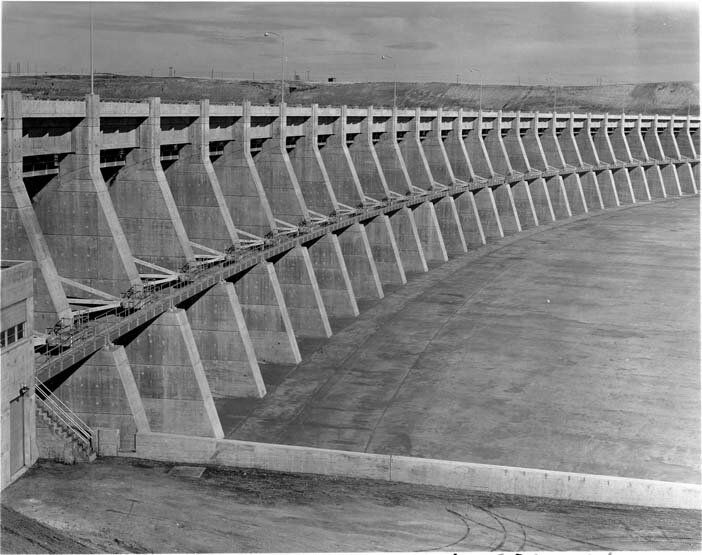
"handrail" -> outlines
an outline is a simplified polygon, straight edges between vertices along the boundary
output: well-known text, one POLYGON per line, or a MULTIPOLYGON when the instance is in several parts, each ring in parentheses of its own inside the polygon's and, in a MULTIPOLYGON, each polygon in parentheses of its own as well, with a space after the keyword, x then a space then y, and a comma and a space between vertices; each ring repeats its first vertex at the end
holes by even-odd
MULTIPOLYGON (((469 181, 456 180, 455 184, 445 190, 421 190, 423 194, 405 196, 390 192, 390 198, 377 201, 379 206, 365 207, 346 214, 341 212, 332 221, 298 227, 276 218, 276 223, 281 227, 286 226, 272 240, 240 248, 244 257, 227 257, 199 271, 174 282, 149 288, 149 294, 136 307, 117 307, 105 311, 101 316, 91 319, 88 326, 71 334, 68 342, 49 347, 44 354, 35 354, 38 375, 42 375, 53 371, 52 375, 105 346, 134 327, 156 317, 170 307, 220 281, 307 241, 313 240, 323 234, 350 226, 357 222, 395 211, 405 206, 410 207, 429 201, 481 187, 493 187, 506 182, 504 176, 497 174, 489 178, 476 177, 469 181), (107 317, 116 316, 121 319, 116 323, 107 317)), ((596 165, 587 164, 577 168, 551 168, 540 173, 542 177, 571 174, 580 171, 601 171, 612 167, 601 161, 596 165)))
POLYGON ((88 447, 92 447, 92 439, 94 434, 91 428, 83 421, 64 403, 47 388, 39 379, 35 377, 35 387, 39 400, 66 426, 76 433, 79 440, 88 447))

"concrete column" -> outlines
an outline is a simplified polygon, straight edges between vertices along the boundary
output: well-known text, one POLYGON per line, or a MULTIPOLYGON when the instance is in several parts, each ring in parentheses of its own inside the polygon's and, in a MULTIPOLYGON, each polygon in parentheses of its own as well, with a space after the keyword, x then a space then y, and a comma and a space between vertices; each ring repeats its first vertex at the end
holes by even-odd
MULTIPOLYGON (((333 134, 329 137, 321 151, 323 165, 326 167, 335 197, 344 204, 354 207, 362 204, 365 195, 346 142, 347 130, 347 107, 343 105, 333 127, 333 134)), ((355 224, 337 234, 337 238, 355 298, 375 299, 383 298, 384 293, 365 227, 360 224, 355 224)))
POLYGON ((455 220, 444 220, 440 223, 435 206, 432 202, 424 202, 412 208, 412 213, 415 223, 416 228, 424 254, 425 258, 428 262, 444 262, 448 261, 448 255, 442 231, 442 227, 446 226, 455 229, 456 224, 455 220))
POLYGON ((675 120, 675 116, 671 115, 665 127, 659 134, 659 139, 662 150, 665 156, 671 158, 678 160, 682 157, 676 139, 675 120))
POLYGON ((502 138, 502 112, 498 111, 496 118, 492 121, 492 128, 488 130, 487 135, 484 140, 485 148, 492 167, 496 173, 504 175, 511 175, 514 171, 502 138))
POLYGON ((224 145, 223 154, 213 162, 214 170, 220 184, 227 208, 236 227, 244 231, 261 237, 275 229, 274 217, 267 198, 253 157, 259 155, 257 150, 252 153, 251 144, 251 105, 247 100, 242 107, 242 115, 232 126, 232 140, 224 145))
MULTIPOLYGON (((71 152, 60 161, 58 175, 46 184, 33 200, 34 211, 59 275, 113 296, 117 297, 132 286, 141 284, 138 271, 111 201, 100 170, 100 118, 99 97, 88 95, 86 99, 86 116, 71 132, 71 152)), ((70 297, 93 297, 94 295, 66 283, 64 287, 70 297)))
POLYGON ((312 244, 307 245, 315 276, 326 311, 330 317, 355 317, 360 314, 348 269, 342 251, 339 238, 336 234, 328 233, 312 244))
POLYGON ((168 166, 164 171, 175 202, 189 238, 197 243, 223 252, 227 247, 238 243, 237 233, 222 190, 210 158, 209 100, 201 100, 200 105, 200 113, 198 118, 188 118, 189 143, 180 149, 178 159, 168 166))
MULTIPOLYGON (((375 151, 387 183, 389 190, 403 195, 411 192, 412 181, 404 162, 399 144, 403 139, 398 137, 397 124, 397 108, 393 107, 392 115, 386 126, 386 130, 380 137, 375 147, 375 151)), ((369 108, 369 119, 371 119, 372 108, 369 108)))
MULTIPOLYGON (((575 114, 571 112, 565 127, 558 136, 558 143, 563 159, 566 164, 577 168, 581 168, 588 164, 595 164, 596 155, 592 156, 589 161, 584 161, 577 141, 575 135, 575 114)), ((593 170, 589 172, 579 172, 580 186, 586 207, 588 211, 604 209, 601 191, 597 175, 593 170)), ((586 149, 590 150, 591 137, 583 136, 580 141, 585 144, 586 149)), ((590 134, 585 130, 586 135, 590 134)))
POLYGON ((693 140, 691 132, 691 116, 688 114, 684 121, 684 126, 680 129, 676 138, 678 147, 681 155, 690 158, 697 158, 697 146, 695 140, 693 140))
MULTIPOLYGON (((522 138, 522 131, 521 126, 524 118, 520 112, 517 112, 516 117, 511 120, 511 126, 503 140, 504 146, 511 162, 512 167, 517 171, 524 173, 529 172, 532 168, 539 169, 544 169, 537 166, 531 166, 526 150, 526 146, 522 138)), ((526 136, 524 140, 528 140, 526 136)))
POLYGON ((578 144, 575 137, 575 115, 571 112, 565 128, 559 137, 559 143, 565 162, 569 165, 580 168, 584 165, 578 144))
MULTIPOLYGON (((435 181, 445 185, 451 185, 455 180, 443 143, 441 130, 442 110, 438 108, 437 115, 432 121, 432 129, 424 135, 420 128, 422 113, 418 107, 411 125, 411 129, 400 144, 403 158, 407 166, 412 184, 422 189, 431 190, 435 181), (439 173, 440 179, 433 173, 434 169, 439 173)), ((456 254, 464 253, 467 249, 452 197, 445 197, 434 204, 426 203, 417 207, 414 211, 418 229, 428 261, 447 261, 447 253, 456 254)))
MULTIPOLYGON (((593 127, 591 114, 588 113, 585 121, 575 136, 577 149, 581 157, 583 162, 596 166, 600 164, 600 158, 593 139, 593 135, 596 131, 593 127)), ((574 122, 572 118, 570 122, 574 122)))
MULTIPOLYGON (((618 124, 610 138, 613 150, 616 158, 629 163, 634 161, 634 157, 628 139, 625 116, 623 113, 618 124)), ((645 171, 642 167, 630 167, 628 171, 634 201, 650 201, 651 197, 645 171)), ((633 142, 636 142, 636 131, 632 130, 633 136, 633 142)))
POLYGON ((494 200, 500 217, 500 220, 504 234, 509 235, 522 231, 521 225, 513 197, 511 185, 506 183, 493 189, 494 200))
POLYGON ((527 184, 532 200, 537 221, 539 225, 543 225, 555 221, 556 218, 548 187, 544 178, 537 178, 539 179, 528 180, 527 184))
POLYGON ((295 138, 295 143, 289 154, 293 172, 301 189, 306 206, 310 209, 326 215, 338 209, 338 204, 318 144, 319 139, 318 126, 318 104, 312 104, 310 117, 303 124, 304 136, 295 138))
MULTIPOLYGON (((682 157, 678 144, 675 125, 675 116, 671 115, 667 125, 659 137, 662 148, 665 156, 679 161, 682 157)), ((673 164, 677 173, 680 190, 683 194, 697 194, 697 184, 690 164, 686 162, 673 164)))
MULTIPOLYGON (((347 126, 348 110, 345 105, 340 107, 340 115, 333 125, 333 134, 329 136, 321 152, 322 160, 336 197, 339 202, 355 207, 362 203, 364 195, 360 180, 347 143, 348 124, 347 126)), ((366 157, 373 163, 373 156, 366 157)))
MULTIPOLYGON (((305 205, 318 213, 329 214, 338 210, 339 206, 322 158, 318 143, 319 139, 318 124, 318 106, 314 103, 311 108, 311 114, 304 124, 305 135, 297 140, 290 153, 292 168, 302 191, 305 205)), ((324 305, 329 316, 338 317, 358 316, 359 311, 337 235, 329 233, 325 236, 306 245, 324 305)))
POLYGON ((663 184, 663 179, 661 170, 658 164, 652 164, 644 139, 642 128, 642 115, 639 114, 633 128, 626 137, 631 154, 634 159, 641 160, 644 164, 641 169, 645 174, 649 194, 651 198, 665 198, 666 194, 663 184))
POLYGON ((308 249, 303 246, 298 246, 274 261, 283 297, 287 306, 293 330, 298 337, 330 337, 332 332, 327 313, 308 249))
POLYGON ((559 174, 555 176, 546 178, 545 181, 554 215, 557 220, 565 219, 571 217, 572 213, 568 196, 565 187, 563 179, 559 174))
POLYGON ((615 207, 620 205, 618 190, 612 170, 604 170, 599 172, 595 172, 598 183, 601 196, 605 208, 615 207))
POLYGON ((487 178, 496 176, 496 171, 494 170, 483 139, 483 117, 481 111, 473 122, 473 127, 467 133, 464 140, 469 158, 476 175, 487 178))
POLYGON ((263 397, 266 391, 253 345, 233 282, 221 282, 195 298, 190 299, 182 305, 185 309, 206 376, 213 396, 218 397, 263 397))
POLYGON ((666 157, 663 150, 658 130, 658 115, 655 115, 653 121, 651 121, 649 126, 643 133, 645 148, 651 158, 655 160, 664 161, 666 157))
POLYGON ((467 247, 476 248, 486 244, 486 239, 474 195, 472 191, 467 191, 455 197, 455 203, 458 215, 464 234, 467 247))
MULTIPOLYGON (((420 141, 430 172, 434 180, 445 185, 452 185, 455 181, 455 177, 445 144, 449 132, 443 130, 443 122, 445 114, 442 108, 438 108, 436 116, 432 121, 432 126, 430 131, 420 141)), ((418 110, 418 116, 421 120, 421 114, 418 110)))
POLYGON ((381 299, 385 296, 380 275, 372 250, 365 224, 355 223, 346 229, 338 236, 339 243, 348 272, 354 294, 357 300, 381 299))
POLYGON ((568 201, 570 209, 573 215, 577 215, 587 213, 588 209, 582 186, 580 177, 577 172, 573 172, 561 176, 564 188, 568 201))
POLYGON ((284 296, 273 263, 265 262, 256 266, 235 281, 235 289, 238 296, 256 356, 259 362, 298 364, 301 360, 301 356, 284 296))
MULTIPOLYGON (((599 158, 602 161, 606 163, 615 163, 617 160, 609 136, 609 115, 605 113, 604 118, 600 123, 600 127, 594 132, 593 138, 593 142, 599 158)), ((590 124, 591 134, 594 127, 592 124, 592 119, 590 114, 588 114, 588 123, 590 124)))
POLYGON ((53 379, 66 379, 60 385, 50 384, 54 394, 71 408, 91 429, 102 428, 120 429, 121 449, 131 450, 135 448, 134 440, 136 432, 147 432, 151 430, 145 409, 124 347, 120 345, 109 345, 91 356, 66 378, 65 374, 53 379))
POLYGON ((405 273, 414 272, 427 272, 428 269, 423 247, 419 235, 413 212, 410 208, 405 207, 390 215, 390 222, 405 273))
POLYGON ((604 205, 597 178, 595 172, 591 171, 579 173, 581 187, 588 211, 592 211, 604 209, 604 205))
POLYGON ((560 143, 558 134, 557 115, 554 111, 548 121, 547 129, 543 133, 540 140, 548 165, 560 169, 566 167, 566 161, 560 143))
MULTIPOLYGON (((402 160, 405 166, 409 179, 410 184, 425 190, 431 190, 434 179, 433 175, 423 148, 423 143, 422 132, 420 131, 421 115, 421 109, 417 107, 414 111, 414 115, 409 124, 410 129, 398 142, 402 160)), ((396 122, 396 113, 392 118, 396 122)))
MULTIPOLYGON (((425 202, 412 209, 418 234, 423 248, 426 260, 430 262, 443 262, 448 260, 447 250, 442 233, 446 229, 454 238, 458 232, 455 220, 451 219, 438 218, 434 204, 430 202, 425 202)), ((431 190, 434 180, 429 163, 423 149, 422 135, 420 131, 421 115, 421 110, 417 108, 410 123, 410 129, 398 143, 401 156, 401 161, 405 169, 402 173, 407 175, 409 179, 408 184, 424 190, 431 190)), ((442 213, 450 211, 450 207, 446 206, 447 202, 439 209, 442 213)), ((395 109, 392 121, 397 122, 397 113, 395 109)))
POLYGON ((46 328, 54 325, 58 319, 71 319, 72 313, 67 299, 58 277, 58 273, 23 179, 22 124, 22 93, 11 91, 3 94, 4 114, 2 129, 1 191, 2 223, 2 258, 12 260, 34 260, 40 272, 34 272, 34 287, 35 329, 43 332, 46 328))
POLYGON ((659 164, 646 165, 644 169, 649 187, 649 191, 652 198, 667 198, 667 192, 665 187, 663 175, 659 164))
POLYGON ((448 195, 433 204, 436 217, 438 221, 438 226, 442 236, 446 253, 451 256, 462 254, 467 252, 467 245, 454 197, 450 195, 448 195))
POLYGON ((681 190, 684 194, 697 194, 698 190, 695 176, 691 164, 687 162, 675 165, 678 175, 679 182, 681 190))
POLYGON ((521 140, 527 160, 529 168, 542 171, 548 167, 548 164, 541 139, 542 131, 539 126, 539 112, 535 112, 531 118, 529 128, 524 136, 521 140))
MULTIPOLYGON (((370 247, 380 279, 383 284, 403 285, 407 282, 403 261, 390 217, 386 215, 381 215, 364 223, 370 247)), ((399 214, 398 219, 403 217, 399 214)))
POLYGON ((161 124, 160 119, 160 98, 149 98, 149 115, 139 127, 139 147, 128 153, 126 157, 126 164, 116 175, 110 186, 110 195, 132 251, 136 257, 173 270, 179 269, 185 261, 194 262, 194 256, 191 245, 161 164, 160 141, 161 124))
MULTIPOLYGON (((628 170, 625 168, 620 168, 609 171, 609 176, 606 171, 603 175, 605 180, 609 177, 615 189, 617 205, 636 202, 635 201, 628 170)), ((606 163, 613 164, 618 161, 613 150, 609 135, 609 115, 605 114, 599 128, 594 134, 593 140, 599 160, 606 163)), ((592 134, 591 114, 588 114, 588 128, 592 134)))
POLYGON ((174 309, 163 314, 146 327, 122 338, 124 345, 144 407, 151 431, 176 434, 222 438, 223 432, 191 328, 184 310, 174 309))
POLYGON ((279 116, 271 125, 271 138, 266 140, 254 161, 274 217, 286 222, 296 225, 303 221, 308 221, 310 218, 301 189, 292 166, 287 150, 287 126, 286 105, 281 103, 279 116))
POLYGON ((617 160, 621 160, 627 162, 632 162, 634 157, 633 156, 627 139, 625 115, 622 114, 615 129, 610 136, 610 140, 614 155, 617 160))
POLYGON ((504 233, 492 189, 489 186, 473 191, 473 196, 482 227, 486 240, 498 240, 504 237, 504 233))
POLYGON ((527 181, 520 181, 512 186, 512 193, 514 204, 518 217, 522 229, 537 226, 539 222, 536 213, 535 208, 530 189, 528 185, 527 181))
POLYGON ((476 177, 470 160, 468 154, 464 137, 463 125, 464 113, 463 109, 459 109, 457 116, 453 121, 452 128, 446 136, 444 144, 446 153, 449 160, 449 166, 452 170, 454 177, 466 181, 474 181, 476 177))
POLYGON ((639 114, 633 128, 626 137, 629 150, 633 158, 639 160, 646 162, 650 160, 644 140, 642 132, 642 115, 639 114))
MULTIPOLYGON (((541 134, 539 141, 541 143, 547 166, 558 169, 565 169, 567 166, 566 160, 560 145, 557 115, 555 112, 551 114, 546 130, 541 134)), ((587 213, 588 209, 580 177, 578 173, 565 174, 560 176, 561 183, 567 200, 565 207, 564 213, 577 214, 587 213)), ((552 193, 552 202, 555 197, 552 193)))
MULTIPOLYGON (((354 137, 352 142, 348 147, 352 162, 363 190, 364 195, 379 200, 389 197, 389 189, 384 170, 380 161, 380 155, 374 147, 373 114, 373 107, 368 107, 365 117, 361 119, 360 126, 361 132, 354 137)), ((385 136, 390 132, 386 129, 385 136)))
POLYGON ((618 169, 612 170, 612 173, 620 204, 636 203, 636 201, 629 171, 626 167, 618 169))
MULTIPOLYGON (((649 156, 654 160, 665 162, 666 158, 658 132, 659 122, 657 114, 644 134, 644 143, 649 156)), ((675 166, 671 163, 662 163, 659 167, 666 196, 682 196, 681 186, 675 166)))

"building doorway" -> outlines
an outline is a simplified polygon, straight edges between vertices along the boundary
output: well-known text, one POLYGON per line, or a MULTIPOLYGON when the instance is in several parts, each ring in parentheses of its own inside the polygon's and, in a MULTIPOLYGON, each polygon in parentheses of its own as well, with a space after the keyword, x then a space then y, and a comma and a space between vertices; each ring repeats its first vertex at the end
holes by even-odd
POLYGON ((10 401, 10 473, 12 477, 25 466, 25 450, 24 417, 24 396, 22 395, 10 401))

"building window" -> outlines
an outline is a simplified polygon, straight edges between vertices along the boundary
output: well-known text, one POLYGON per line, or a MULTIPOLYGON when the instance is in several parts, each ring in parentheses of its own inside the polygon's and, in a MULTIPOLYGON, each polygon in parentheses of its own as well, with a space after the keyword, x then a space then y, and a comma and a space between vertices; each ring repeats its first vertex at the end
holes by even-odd
POLYGON ((25 335, 24 330, 25 326, 25 322, 22 322, 14 326, 9 327, 8 329, 4 330, 0 333, 0 347, 5 348, 3 347, 8 346, 24 338, 25 335))

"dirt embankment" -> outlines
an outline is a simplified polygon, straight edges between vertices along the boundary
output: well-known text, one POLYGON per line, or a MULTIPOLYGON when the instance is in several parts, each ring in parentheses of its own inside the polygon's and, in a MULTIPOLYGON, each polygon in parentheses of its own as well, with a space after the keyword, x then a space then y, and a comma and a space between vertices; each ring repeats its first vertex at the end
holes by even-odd
MULTIPOLYGON (((544 86, 483 85, 482 90, 475 84, 421 83, 398 82, 397 87, 397 104, 401 107, 456 107, 512 110, 533 111, 551 111, 555 107, 558 111, 611 112, 675 114, 699 113, 699 85, 691 82, 675 82, 589 86, 565 86, 556 88, 544 86)), ((212 103, 242 102, 248 100, 255 104, 277 103, 280 99, 280 82, 248 81, 229 81, 176 77, 172 78, 127 76, 102 74, 96 76, 95 90, 103 99, 132 100, 158 96, 165 102, 193 101, 208 97, 212 103)), ((356 83, 320 83, 290 82, 286 101, 290 104, 302 104, 374 106, 392 106, 394 97, 394 84, 390 82, 356 83)), ((33 76, 6 77, 2 83, 2 90, 19 90, 36 98, 80 98, 89 91, 89 79, 85 76, 33 76)))

